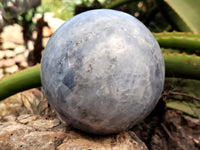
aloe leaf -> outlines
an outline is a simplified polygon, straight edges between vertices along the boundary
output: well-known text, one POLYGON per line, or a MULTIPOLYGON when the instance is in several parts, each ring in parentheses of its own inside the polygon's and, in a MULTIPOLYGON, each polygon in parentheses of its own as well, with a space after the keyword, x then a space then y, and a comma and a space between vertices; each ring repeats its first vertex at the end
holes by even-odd
POLYGON ((200 57, 195 55, 188 55, 184 53, 182 54, 180 54, 176 52, 175 53, 165 52, 167 53, 163 53, 165 64, 166 73, 166 77, 173 77, 180 78, 195 79, 200 80, 200 57))
POLYGON ((166 106, 173 109, 179 110, 194 117, 200 118, 200 91, 198 90, 196 90, 200 88, 200 81, 198 80, 185 79, 177 78, 166 78, 165 81, 165 86, 164 88, 165 90, 163 94, 163 98, 166 99, 166 106))
POLYGON ((40 71, 40 65, 36 65, 36 66, 28 68, 24 70, 11 75, 3 78, 3 79, 0 80, 0 100, 2 100, 12 95, 22 91, 37 87, 41 86, 40 71))
POLYGON ((166 1, 161 0, 157 0, 158 3, 160 7, 164 13, 173 24, 181 31, 185 31, 200 32, 200 21, 199 17, 200 11, 200 1, 198 0, 164 0, 166 1))
POLYGON ((169 48, 186 49, 190 51, 191 50, 193 50, 193 53, 197 54, 200 53, 200 33, 186 32, 164 32, 160 33, 153 33, 153 34, 158 42, 160 46, 160 47, 169 48))
POLYGON ((169 77, 170 78, 165 78, 164 90, 165 89, 167 91, 174 91, 182 93, 184 93, 191 96, 198 97, 200 98, 200 91, 196 89, 200 89, 200 80, 186 79, 181 78, 177 78, 169 77))
POLYGON ((168 107, 174 109, 179 110, 190 115, 194 117, 200 118, 200 102, 195 100, 191 101, 190 100, 186 101, 187 100, 183 101, 177 101, 173 99, 169 99, 171 100, 167 100, 166 105, 168 107))

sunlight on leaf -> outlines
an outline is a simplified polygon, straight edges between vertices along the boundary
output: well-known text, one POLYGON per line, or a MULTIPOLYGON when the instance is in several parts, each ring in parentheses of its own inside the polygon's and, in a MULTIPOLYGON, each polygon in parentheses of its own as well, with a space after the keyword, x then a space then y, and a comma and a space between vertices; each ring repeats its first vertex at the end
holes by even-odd
POLYGON ((158 4, 159 2, 160 7, 169 18, 180 31, 185 31, 200 32, 200 21, 199 17, 200 11, 200 1, 198 0, 164 0, 166 1, 161 0, 157 0, 158 4))

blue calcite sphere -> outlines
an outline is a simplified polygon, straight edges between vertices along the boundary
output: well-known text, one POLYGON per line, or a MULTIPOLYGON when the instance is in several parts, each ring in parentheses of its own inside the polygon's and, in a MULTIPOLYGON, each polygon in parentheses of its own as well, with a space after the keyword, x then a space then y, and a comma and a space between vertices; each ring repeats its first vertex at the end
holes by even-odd
POLYGON ((50 39, 44 51, 41 64, 41 78, 43 87, 47 98, 49 102, 55 109, 64 121, 73 127, 88 132, 96 134, 107 134, 116 133, 130 128, 137 123, 145 118, 153 109, 157 103, 163 89, 165 70, 163 57, 159 45, 151 33, 139 20, 128 14, 118 11, 102 9, 100 10, 94 10, 82 13, 72 18, 63 24, 53 35, 50 39))

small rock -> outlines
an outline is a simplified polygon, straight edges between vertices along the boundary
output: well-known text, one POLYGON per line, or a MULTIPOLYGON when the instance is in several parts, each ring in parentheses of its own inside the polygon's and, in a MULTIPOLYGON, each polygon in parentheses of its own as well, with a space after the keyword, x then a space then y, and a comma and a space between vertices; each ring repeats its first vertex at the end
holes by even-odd
POLYGON ((46 26, 44 27, 43 28, 43 37, 50 37, 53 33, 52 29, 46 26))
POLYGON ((0 60, 0 68, 3 68, 4 60, 0 60))
POLYGON ((2 49, 15 49, 16 48, 16 44, 12 42, 6 41, 4 41, 2 45, 2 49))
POLYGON ((2 40, 3 42, 8 41, 13 43, 22 44, 24 43, 22 30, 24 29, 18 24, 13 24, 15 25, 11 25, 5 26, 1 35, 2 40))
MULTIPOLYGON (((9 115, 19 116, 19 114, 26 114, 31 113, 32 115, 34 108, 34 111, 37 111, 38 107, 37 106, 33 108, 32 106, 31 104, 37 104, 41 102, 42 104, 43 102, 42 96, 42 92, 35 88, 32 88, 34 89, 23 91, 25 92, 20 92, 1 101, 0 102, 0 116, 4 116, 9 115)), ((47 114, 47 112, 43 112, 39 115, 43 115, 47 114)), ((48 116, 52 114, 49 113, 50 111, 48 107, 48 116)), ((47 106, 43 108, 47 110, 47 106)), ((26 116, 22 116, 22 118, 26 118, 26 116)), ((1 150, 1 146, 0 145, 0 150, 1 150)), ((0 131, 1 133, 1 128, 0 131)))
POLYGON ((14 51, 16 55, 24 53, 25 49, 25 47, 23 46, 18 46, 17 49, 16 47, 14 51))
POLYGON ((20 62, 19 66, 22 68, 27 68, 28 67, 28 63, 25 61, 21 61, 23 62, 20 62))
POLYGON ((16 56, 15 59, 16 63, 20 63, 26 60, 23 54, 20 54, 16 56))
POLYGON ((3 73, 3 69, 0 68, 0 79, 3 78, 4 74, 3 73))
POLYGON ((25 58, 28 58, 30 52, 34 50, 30 50, 28 49, 23 53, 25 54, 23 54, 25 58))
POLYGON ((33 31, 32 36, 33 39, 36 39, 37 37, 37 31, 33 31))
POLYGON ((45 47, 46 47, 47 44, 49 39, 51 39, 46 37, 42 39, 42 46, 45 47))
MULTIPOLYGON (((34 119, 36 120, 31 120, 31 123, 30 121, 27 123, 26 124, 35 128, 36 129, 41 129, 39 130, 44 129, 50 129, 61 124, 61 121, 57 119, 49 120, 48 119, 40 120, 34 119)), ((29 118, 25 119, 28 120, 28 119, 29 118)))
POLYGON ((0 51, 0 60, 4 58, 5 56, 5 52, 4 51, 0 51))
POLYGON ((54 33, 65 21, 54 17, 56 16, 52 13, 45 13, 44 18, 44 19, 48 24, 49 26, 52 30, 54 33))
POLYGON ((48 23, 49 25, 52 29, 53 33, 54 32, 63 24, 64 24, 65 21, 58 18, 52 18, 51 21, 50 19, 48 23))
POLYGON ((8 73, 13 73, 17 72, 19 68, 17 67, 19 66, 15 65, 7 68, 5 68, 5 72, 8 73))
POLYGON ((28 41, 27 46, 28 46, 28 50, 33 50, 34 48, 34 42, 32 41, 28 41))
POLYGON ((4 121, 11 121, 11 122, 16 120, 17 119, 16 116, 12 115, 10 115, 2 117, 4 118, 4 121))
POLYGON ((23 124, 27 124, 29 122, 33 121, 37 119, 37 116, 35 116, 28 114, 24 114, 22 115, 17 118, 17 120, 18 122, 23 124))
POLYGON ((7 67, 11 67, 11 66, 15 65, 15 60, 14 59, 4 59, 4 60, 1 60, 1 63, 0 63, 2 65, 2 67, 7 68, 7 67), (2 64, 1 63, 2 63, 2 64))
POLYGON ((50 12, 48 12, 44 14, 44 19, 47 23, 49 19, 54 18, 55 18, 55 14, 50 12))
POLYGON ((10 50, 5 50, 4 53, 5 53, 5 57, 8 58, 12 58, 16 55, 14 51, 10 50))
POLYGON ((36 13, 32 19, 34 23, 38 23, 37 22, 41 17, 42 19, 42 14, 37 13, 37 15, 36 13))

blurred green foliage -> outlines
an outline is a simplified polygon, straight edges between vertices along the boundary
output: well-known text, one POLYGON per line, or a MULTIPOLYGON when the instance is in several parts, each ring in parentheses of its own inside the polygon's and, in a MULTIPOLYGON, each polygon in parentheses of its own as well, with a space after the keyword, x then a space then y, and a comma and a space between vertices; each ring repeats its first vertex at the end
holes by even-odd
POLYGON ((196 33, 200 32, 200 21, 199 17, 200 11, 200 0, 164 0, 166 1, 160 0, 156 0, 157 4, 162 8, 162 12, 165 16, 170 22, 172 24, 179 30, 182 31, 187 31, 196 32, 196 33))
POLYGON ((159 7, 155 1, 156 0, 42 0, 42 7, 45 13, 46 12, 52 12, 59 18, 65 20, 67 20, 77 14, 84 11, 97 8, 107 8, 120 10, 128 13, 136 17, 144 23, 151 31, 156 32, 161 32, 165 30, 170 31, 174 29, 171 25, 165 18, 159 9, 159 7))
POLYGON ((88 7, 90 7, 94 1, 95 0, 42 0, 42 7, 44 10, 44 12, 51 12, 55 13, 55 15, 59 18, 64 19, 62 20, 66 20, 74 16, 74 11, 76 6, 79 5, 84 5, 88 7))

